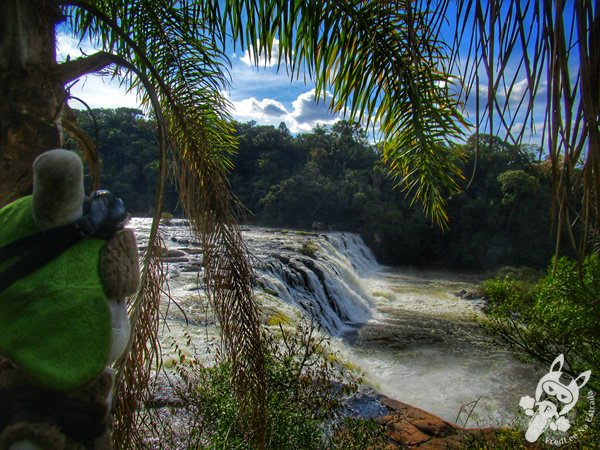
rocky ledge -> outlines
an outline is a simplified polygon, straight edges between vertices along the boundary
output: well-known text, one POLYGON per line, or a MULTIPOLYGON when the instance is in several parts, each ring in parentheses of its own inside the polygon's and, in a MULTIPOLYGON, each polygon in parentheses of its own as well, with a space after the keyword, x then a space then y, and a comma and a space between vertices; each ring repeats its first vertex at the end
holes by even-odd
POLYGON ((388 439, 388 449, 401 448, 438 449, 462 449, 474 442, 480 443, 482 447, 488 446, 492 447, 497 429, 490 428, 476 429, 463 428, 451 423, 423 410, 402 402, 380 395, 378 401, 387 408, 388 414, 377 417, 375 421, 385 428, 385 433, 388 439))

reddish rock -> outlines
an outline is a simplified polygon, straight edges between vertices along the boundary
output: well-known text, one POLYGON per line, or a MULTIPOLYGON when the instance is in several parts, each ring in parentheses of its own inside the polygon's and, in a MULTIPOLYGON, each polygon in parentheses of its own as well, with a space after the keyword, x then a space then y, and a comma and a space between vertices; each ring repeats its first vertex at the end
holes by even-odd
POLYGON ((402 444, 414 446, 421 444, 431 439, 432 437, 422 432, 417 428, 409 423, 401 420, 402 421, 390 421, 386 426, 386 435, 391 439, 402 444))
POLYGON ((431 450, 448 450, 461 449, 465 448, 465 444, 463 436, 457 435, 452 435, 442 438, 434 438, 419 446, 418 449, 431 450))
POLYGON ((491 428, 479 429, 467 429, 446 421, 421 409, 402 402, 382 396, 378 400, 389 409, 389 414, 375 419, 376 422, 385 427, 385 433, 389 440, 387 449, 396 448, 415 448, 431 450, 462 449, 469 442, 480 442, 484 445, 493 446, 495 434, 499 430, 491 428))

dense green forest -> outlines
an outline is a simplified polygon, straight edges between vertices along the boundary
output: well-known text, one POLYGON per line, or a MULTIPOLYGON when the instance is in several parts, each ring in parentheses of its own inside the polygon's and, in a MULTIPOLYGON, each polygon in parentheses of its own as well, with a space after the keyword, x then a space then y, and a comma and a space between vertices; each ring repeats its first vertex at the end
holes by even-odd
MULTIPOLYGON (((514 146, 489 135, 472 136, 466 143, 454 149, 462 156, 465 177, 464 190, 448 199, 449 230, 443 232, 428 220, 418 205, 410 206, 411 195, 393 187, 397 181, 389 177, 375 147, 369 143, 366 134, 355 124, 342 121, 329 128, 317 128, 310 132, 293 136, 283 122, 279 127, 257 125, 253 122, 236 124, 240 147, 230 177, 231 186, 248 211, 243 219, 246 223, 283 227, 331 229, 359 232, 382 262, 390 264, 436 264, 466 267, 489 268, 505 265, 545 266, 554 250, 550 216, 550 184, 547 163, 539 158, 539 148, 514 146)), ((98 132, 98 149, 101 160, 101 185, 120 195, 133 215, 151 215, 158 167, 158 151, 154 123, 136 109, 121 108, 76 112, 78 123, 92 138, 98 132)), ((177 194, 173 185, 168 185, 165 210, 179 215, 177 194)))

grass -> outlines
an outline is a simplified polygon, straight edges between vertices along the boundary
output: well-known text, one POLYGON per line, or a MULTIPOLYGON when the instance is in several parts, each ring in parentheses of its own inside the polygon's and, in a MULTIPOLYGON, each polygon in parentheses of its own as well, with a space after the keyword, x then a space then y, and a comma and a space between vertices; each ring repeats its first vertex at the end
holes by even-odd
MULTIPOLYGON (((346 396, 356 391, 355 375, 350 371, 352 367, 339 360, 329 349, 329 341, 315 330, 314 323, 301 323, 291 331, 282 324, 290 319, 282 314, 273 314, 269 320, 279 328, 269 332, 266 360, 266 372, 268 415, 265 446, 269 449, 346 449, 383 448, 385 441, 382 427, 371 421, 342 417, 340 411, 346 396)), ((169 448, 252 449, 251 414, 241 407, 231 388, 231 367, 225 360, 211 367, 205 366, 192 356, 188 347, 193 344, 188 340, 187 345, 174 346, 181 355, 169 361, 178 381, 175 392, 183 407, 179 414, 171 436, 163 436, 159 439, 169 448)))

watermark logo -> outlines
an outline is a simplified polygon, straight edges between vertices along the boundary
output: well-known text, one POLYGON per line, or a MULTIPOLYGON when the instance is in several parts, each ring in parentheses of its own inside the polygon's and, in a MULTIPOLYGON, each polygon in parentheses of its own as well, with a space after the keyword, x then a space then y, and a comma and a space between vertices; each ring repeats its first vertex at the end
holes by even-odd
MULTIPOLYGON (((535 394, 535 399, 529 396, 522 397, 519 404, 526 414, 531 417, 525 436, 526 440, 532 443, 537 441, 543 433, 549 430, 565 434, 571 428, 572 424, 567 416, 579 400, 580 389, 587 383, 591 375, 590 370, 584 372, 567 384, 561 382, 562 370, 564 363, 564 357, 562 353, 553 362, 548 373, 539 380, 535 394)), ((547 443, 559 445, 569 442, 584 430, 576 430, 569 439, 564 438, 556 439, 547 439, 547 443)), ((594 396, 591 390, 587 397, 591 410, 588 414, 590 423, 594 413, 594 396)))

